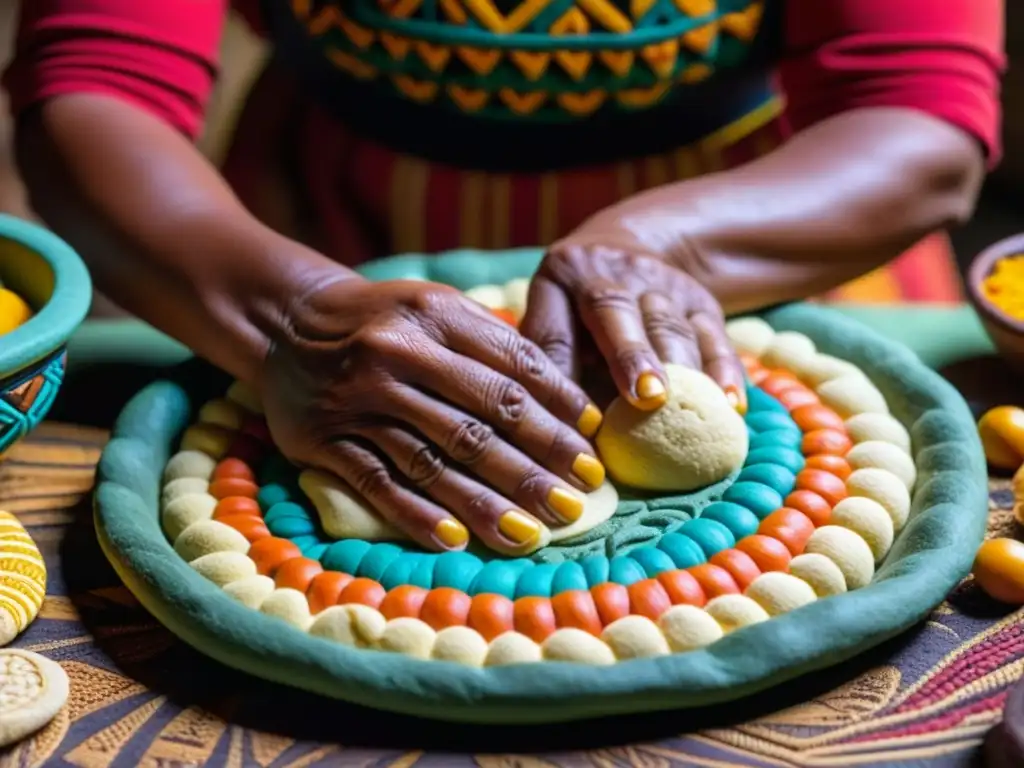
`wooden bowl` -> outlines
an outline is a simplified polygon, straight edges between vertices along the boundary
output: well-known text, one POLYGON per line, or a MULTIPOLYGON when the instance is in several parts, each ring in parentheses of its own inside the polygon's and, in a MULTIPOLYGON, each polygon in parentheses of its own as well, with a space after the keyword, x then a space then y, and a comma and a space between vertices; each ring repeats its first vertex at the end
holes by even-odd
POLYGON ((34 224, 10 216, 0 215, 0 280, 29 304, 36 314, 15 330, 0 336, 0 456, 45 418, 63 381, 66 341, 86 316, 91 300, 91 282, 85 266, 75 252, 54 234, 34 224))
POLYGON ((987 333, 1002 356, 1020 375, 1024 376, 1024 321, 1018 320, 1008 315, 986 298, 982 291, 982 283, 992 272, 998 262, 1006 258, 1024 254, 1024 233, 999 241, 978 255, 970 265, 967 276, 967 291, 969 299, 977 312, 987 333))

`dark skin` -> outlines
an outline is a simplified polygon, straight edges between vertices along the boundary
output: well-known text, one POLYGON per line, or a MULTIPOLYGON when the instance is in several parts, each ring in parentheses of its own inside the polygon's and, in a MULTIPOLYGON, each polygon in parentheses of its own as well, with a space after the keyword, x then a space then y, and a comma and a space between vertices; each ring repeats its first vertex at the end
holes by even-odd
POLYGON ((102 96, 78 95, 55 98, 29 117, 18 130, 19 161, 37 211, 88 260, 99 288, 127 310, 149 321, 260 392, 274 438, 290 459, 335 473, 355 487, 382 514, 429 549, 462 549, 466 529, 493 548, 513 555, 535 546, 540 522, 555 527, 578 517, 581 503, 572 491, 599 486, 604 474, 587 439, 598 429, 599 413, 575 380, 588 344, 594 343, 618 393, 640 408, 654 409, 664 402, 666 361, 704 369, 743 410, 742 370, 724 335, 724 315, 820 293, 883 264, 929 233, 967 220, 983 179, 984 159, 974 139, 924 114, 898 109, 861 110, 837 116, 801 134, 771 155, 743 168, 646 192, 605 210, 549 250, 534 281, 521 336, 451 289, 423 282, 369 283, 317 253, 276 233, 250 215, 196 150, 172 129, 132 106, 102 96))

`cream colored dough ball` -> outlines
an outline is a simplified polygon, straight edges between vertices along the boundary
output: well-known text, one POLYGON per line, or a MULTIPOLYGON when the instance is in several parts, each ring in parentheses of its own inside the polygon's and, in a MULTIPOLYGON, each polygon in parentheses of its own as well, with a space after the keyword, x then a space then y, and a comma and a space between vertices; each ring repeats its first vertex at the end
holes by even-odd
POLYGON ((595 443, 610 476, 619 483, 644 490, 678 492, 696 489, 721 480, 741 466, 748 452, 748 433, 742 418, 729 403, 720 387, 704 373, 680 366, 668 365, 669 397, 665 405, 653 412, 638 411, 620 397, 609 407, 595 443))

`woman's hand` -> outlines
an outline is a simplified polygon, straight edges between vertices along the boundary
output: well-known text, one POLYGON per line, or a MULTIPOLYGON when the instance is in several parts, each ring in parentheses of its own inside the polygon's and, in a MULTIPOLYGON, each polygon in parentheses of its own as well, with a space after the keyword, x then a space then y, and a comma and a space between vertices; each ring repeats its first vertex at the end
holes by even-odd
POLYGON ((540 347, 567 376, 578 376, 579 364, 591 339, 608 366, 616 391, 640 409, 652 410, 665 403, 667 380, 662 363, 674 363, 702 370, 719 383, 737 410, 746 410, 743 369, 725 333, 723 312, 714 297, 692 277, 664 260, 621 245, 624 234, 620 231, 607 238, 580 236, 559 243, 547 253, 531 286, 526 313, 519 330, 540 347), (586 244, 604 239, 615 247, 586 244))
POLYGON ((387 520, 429 549, 460 550, 466 546, 470 530, 492 549, 512 554, 533 550, 543 534, 538 520, 550 526, 568 525, 583 513, 581 491, 591 491, 604 481, 604 470, 587 441, 600 425, 600 413, 581 390, 530 341, 455 290, 432 283, 405 281, 378 283, 348 279, 325 286, 294 303, 288 337, 270 349, 261 383, 269 427, 277 444, 292 461, 330 471, 350 484, 387 520))

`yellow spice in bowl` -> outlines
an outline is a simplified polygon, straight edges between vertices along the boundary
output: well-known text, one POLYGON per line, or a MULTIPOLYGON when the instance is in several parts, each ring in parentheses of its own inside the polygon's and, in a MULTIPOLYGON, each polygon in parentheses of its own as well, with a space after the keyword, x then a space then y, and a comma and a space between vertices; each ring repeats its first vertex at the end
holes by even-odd
POLYGON ((31 309, 21 297, 9 290, 0 286, 0 335, 10 332, 26 322, 32 315, 31 309))
POLYGON ((991 273, 986 277, 981 286, 982 295, 1005 314, 1015 319, 1024 321, 1024 254, 1020 254, 997 261, 991 273))

